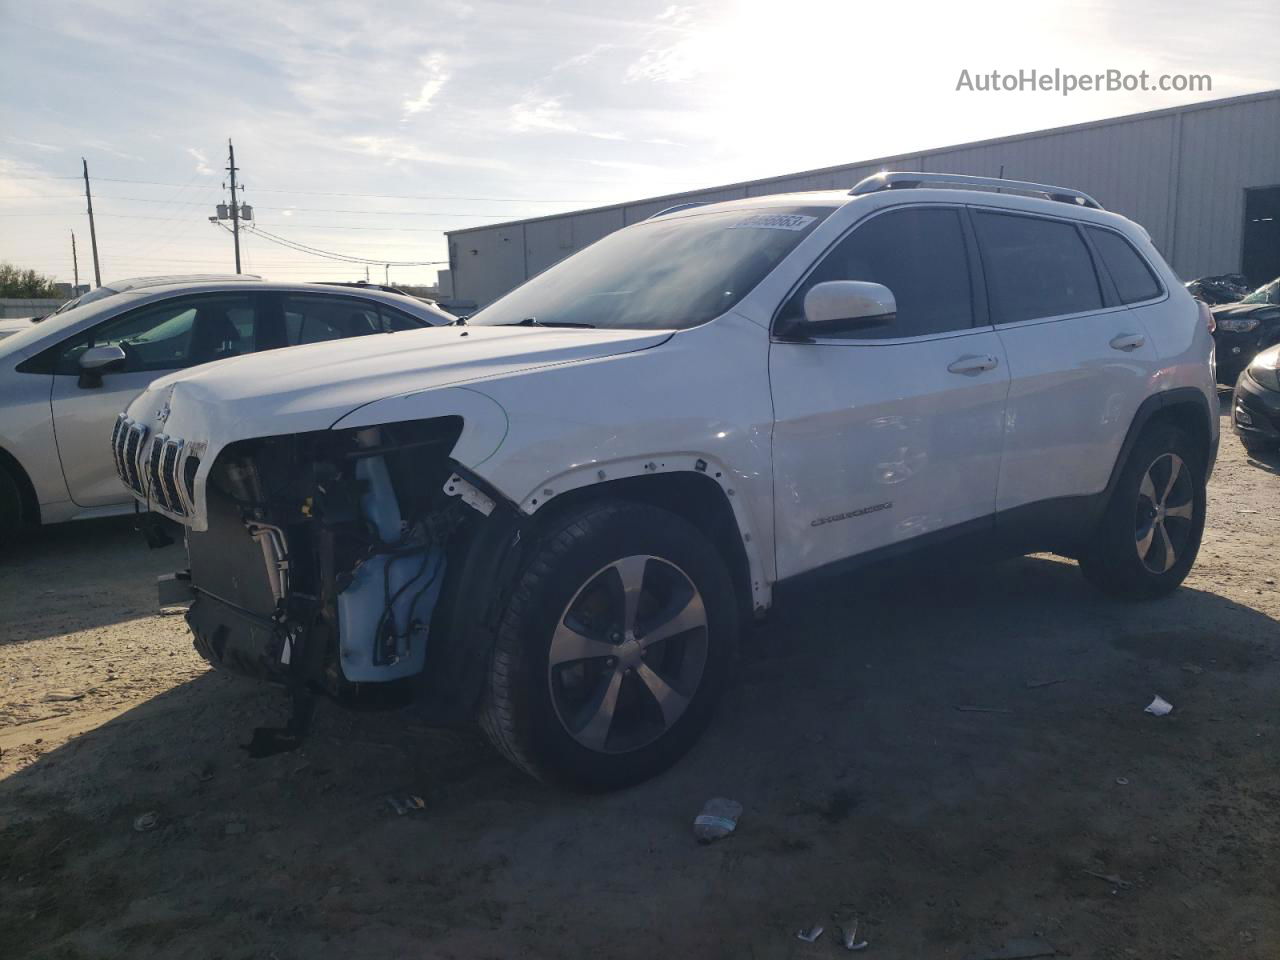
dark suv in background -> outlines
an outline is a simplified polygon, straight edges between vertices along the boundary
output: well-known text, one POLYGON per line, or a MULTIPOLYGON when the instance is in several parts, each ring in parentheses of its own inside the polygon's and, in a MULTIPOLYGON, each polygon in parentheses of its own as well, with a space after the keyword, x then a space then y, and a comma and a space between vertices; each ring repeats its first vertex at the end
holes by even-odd
POLYGON ((1237 303, 1224 304, 1210 308, 1216 324, 1215 337, 1218 381, 1225 385, 1234 385, 1240 374, 1262 350, 1280 341, 1280 277, 1260 287, 1237 303))

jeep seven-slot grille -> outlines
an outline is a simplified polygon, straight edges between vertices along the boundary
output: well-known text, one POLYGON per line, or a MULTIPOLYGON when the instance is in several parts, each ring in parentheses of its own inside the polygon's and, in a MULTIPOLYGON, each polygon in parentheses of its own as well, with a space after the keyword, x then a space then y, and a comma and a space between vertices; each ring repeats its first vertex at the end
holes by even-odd
POLYGON ((117 472, 123 482, 137 495, 175 515, 187 516, 194 499, 194 478, 200 462, 196 456, 183 457, 184 445, 182 440, 157 433, 148 445, 148 428, 121 414, 113 428, 112 447, 117 472))

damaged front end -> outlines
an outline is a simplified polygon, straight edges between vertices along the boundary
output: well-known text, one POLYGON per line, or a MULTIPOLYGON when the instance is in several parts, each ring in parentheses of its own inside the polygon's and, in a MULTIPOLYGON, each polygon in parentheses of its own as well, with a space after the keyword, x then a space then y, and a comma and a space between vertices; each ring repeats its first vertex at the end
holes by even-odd
POLYGON ((221 452, 205 484, 206 531, 187 531, 191 603, 187 616, 198 652, 213 665, 255 678, 351 700, 358 697, 364 684, 395 685, 423 672, 432 618, 445 580, 447 544, 470 509, 443 489, 456 466, 448 459, 462 429, 461 418, 449 417, 344 431, 325 431, 236 442, 221 452))

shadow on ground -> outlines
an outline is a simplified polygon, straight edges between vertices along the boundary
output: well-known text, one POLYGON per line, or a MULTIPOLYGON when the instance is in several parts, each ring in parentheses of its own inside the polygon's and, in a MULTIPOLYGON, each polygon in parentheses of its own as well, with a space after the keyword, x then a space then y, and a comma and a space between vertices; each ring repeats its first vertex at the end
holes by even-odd
POLYGON ((426 729, 412 711, 366 716, 321 709, 314 735, 301 751, 253 762, 239 748, 255 724, 279 721, 284 705, 274 693, 210 672, 57 749, 0 786, 0 941, 9 957, 173 957, 611 956, 807 957, 836 950, 829 938, 812 947, 795 939, 795 929, 854 916, 879 957, 965 957, 1017 937, 1041 936, 1077 957, 1273 957, 1280 946, 1275 698, 1280 627, 1266 615, 1190 587, 1161 602, 1132 606, 1102 601, 1064 561, 1031 557, 973 570, 900 570, 816 586, 746 640, 740 675, 706 738, 670 773, 628 792, 588 798, 550 790, 511 770, 469 732, 426 729), (738 799, 746 807, 737 834, 708 848, 694 844, 689 824, 709 796, 738 799), (397 816, 387 796, 421 796, 426 809, 397 816), (1156 693, 1176 706, 1159 720, 1142 711, 1156 693), (135 833, 133 818, 154 811, 156 829, 135 833))
MULTIPOLYGON (((55 525, 30 531, 0 552, 0 644, 31 641, 153 615, 156 603, 155 577, 186 565, 181 546, 149 550, 131 515, 55 525)), ((174 535, 180 544, 180 532, 174 535)))

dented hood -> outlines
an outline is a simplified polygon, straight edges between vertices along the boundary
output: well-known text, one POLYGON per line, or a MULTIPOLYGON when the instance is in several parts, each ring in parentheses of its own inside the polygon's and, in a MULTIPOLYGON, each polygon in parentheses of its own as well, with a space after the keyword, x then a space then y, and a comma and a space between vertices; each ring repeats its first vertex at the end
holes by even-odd
POLYGON ((160 378, 129 407, 130 417, 175 436, 213 441, 219 446, 231 440, 326 429, 354 409, 376 400, 514 374, 552 365, 601 359, 658 345, 670 336, 670 331, 605 330, 525 327, 448 326, 355 338, 269 351, 218 361, 160 378))

